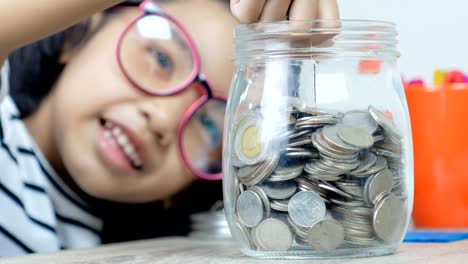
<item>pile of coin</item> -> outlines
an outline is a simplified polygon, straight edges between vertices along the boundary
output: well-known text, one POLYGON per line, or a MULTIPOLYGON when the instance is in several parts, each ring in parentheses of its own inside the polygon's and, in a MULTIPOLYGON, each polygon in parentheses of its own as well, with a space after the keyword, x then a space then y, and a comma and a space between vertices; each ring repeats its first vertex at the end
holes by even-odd
POLYGON ((233 151, 230 162, 230 175, 226 177, 234 177, 238 186, 234 199, 238 230, 245 238, 249 247, 253 249, 269 251, 288 251, 295 245, 306 245, 316 250, 331 250, 342 247, 372 246, 384 243, 390 244, 397 242, 402 238, 407 220, 407 208, 404 176, 403 137, 388 114, 371 105, 366 109, 341 113, 336 111, 313 109, 294 102, 288 105, 288 113, 286 118, 278 119, 274 126, 266 125, 260 109, 251 110, 240 117, 235 127, 233 151))

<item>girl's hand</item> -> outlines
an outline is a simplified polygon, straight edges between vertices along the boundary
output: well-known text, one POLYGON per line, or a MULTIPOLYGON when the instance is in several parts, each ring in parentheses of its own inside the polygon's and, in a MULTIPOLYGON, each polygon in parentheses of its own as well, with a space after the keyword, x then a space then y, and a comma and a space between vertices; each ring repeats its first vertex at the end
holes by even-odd
POLYGON ((272 21, 279 21, 287 19, 292 20, 338 19, 339 19, 339 12, 337 0, 231 0, 231 10, 234 16, 242 23, 250 23, 272 21))

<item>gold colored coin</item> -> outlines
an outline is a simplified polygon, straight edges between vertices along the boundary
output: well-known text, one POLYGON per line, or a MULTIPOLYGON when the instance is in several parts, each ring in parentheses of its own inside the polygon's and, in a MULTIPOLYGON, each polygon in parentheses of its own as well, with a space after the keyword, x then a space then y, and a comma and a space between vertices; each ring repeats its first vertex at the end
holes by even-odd
POLYGON ((244 155, 250 158, 254 158, 258 156, 261 152, 262 148, 262 145, 260 141, 260 130, 257 126, 253 125, 247 128, 242 136, 241 143, 241 150, 244 155))

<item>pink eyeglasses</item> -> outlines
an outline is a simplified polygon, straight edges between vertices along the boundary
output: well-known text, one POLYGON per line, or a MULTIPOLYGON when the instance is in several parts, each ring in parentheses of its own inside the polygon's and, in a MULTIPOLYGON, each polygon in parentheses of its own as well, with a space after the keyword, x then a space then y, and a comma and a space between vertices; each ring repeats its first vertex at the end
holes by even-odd
POLYGON ((226 105, 226 98, 216 95, 205 76, 200 73, 200 57, 193 41, 185 29, 172 17, 167 14, 151 0, 146 0, 141 3, 133 1, 128 1, 119 6, 139 6, 141 13, 126 28, 120 36, 116 51, 118 64, 122 72, 134 88, 150 96, 171 96, 182 92, 194 83, 202 95, 186 111, 177 131, 178 146, 181 157, 185 165, 193 173, 200 178, 207 180, 217 180, 222 178, 222 147, 224 116, 226 105))

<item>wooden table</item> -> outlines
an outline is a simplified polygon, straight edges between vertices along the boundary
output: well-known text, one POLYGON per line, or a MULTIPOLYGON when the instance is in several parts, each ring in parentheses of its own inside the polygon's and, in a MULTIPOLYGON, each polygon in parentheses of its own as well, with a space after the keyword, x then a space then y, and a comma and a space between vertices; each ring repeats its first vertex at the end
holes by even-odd
MULTIPOLYGON (((45 264, 62 263, 85 264, 111 264, 115 263, 124 264, 165 263, 169 264, 184 263, 213 263, 230 264, 269 263, 294 264, 306 262, 299 260, 282 261, 268 260, 259 260, 243 256, 232 242, 209 242, 183 238, 171 238, 169 239, 159 239, 125 243, 104 246, 92 249, 60 252, 51 254, 31 255, 24 257, 0 259, 0 264, 45 264)), ((468 240, 459 242, 435 244, 404 244, 396 254, 387 256, 368 258, 340 259, 307 261, 307 263, 334 264, 364 263, 380 264, 396 264, 400 263, 419 264, 428 264, 433 263, 452 264, 459 263, 468 264, 468 240)))

